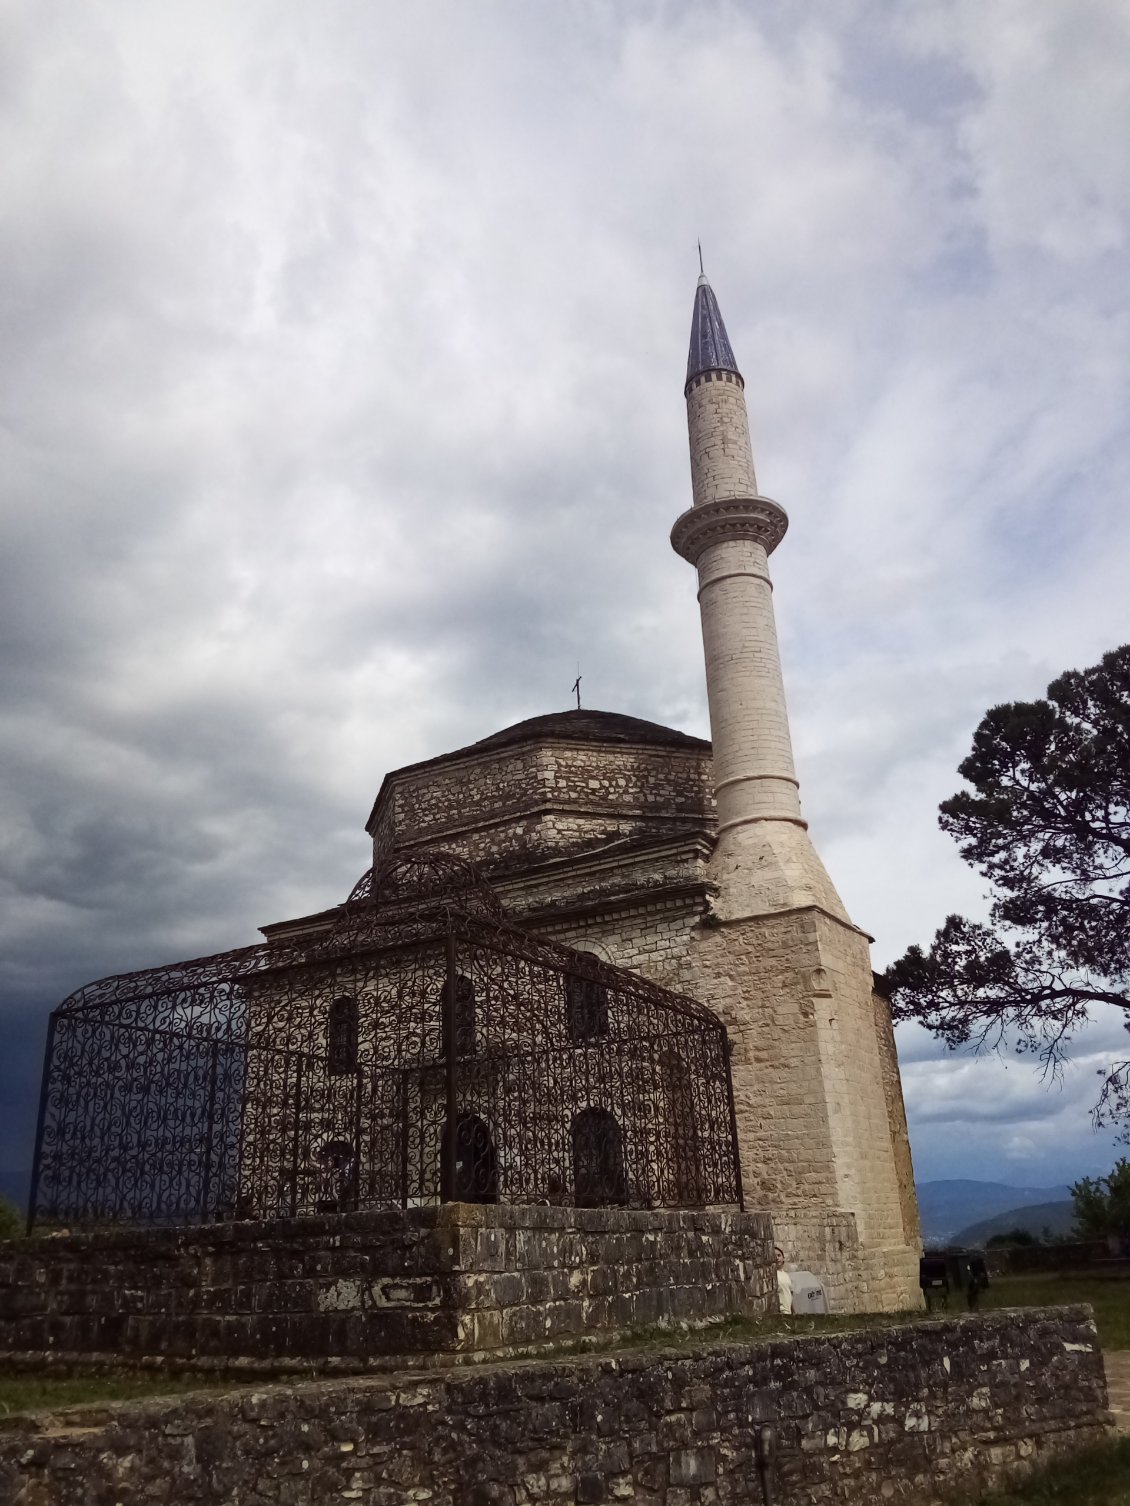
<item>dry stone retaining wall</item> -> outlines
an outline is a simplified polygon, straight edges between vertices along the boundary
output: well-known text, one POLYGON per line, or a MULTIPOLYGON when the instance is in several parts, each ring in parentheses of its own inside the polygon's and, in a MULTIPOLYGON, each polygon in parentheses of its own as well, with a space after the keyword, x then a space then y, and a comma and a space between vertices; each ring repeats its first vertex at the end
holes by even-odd
POLYGON ((1104 1437, 1109 1419, 1101 1358, 1088 1308, 1061 1308, 922 1322, 884 1329, 688 1350, 317 1383, 113 1406, 0 1424, 0 1499, 28 1506, 92 1506, 96 1502, 301 1505, 344 1500, 364 1506, 531 1506, 633 1502, 640 1506, 746 1506, 763 1501, 760 1432, 767 1427, 776 1450, 771 1485, 776 1506, 828 1502, 936 1504, 954 1493, 987 1487, 1049 1455, 1104 1437))

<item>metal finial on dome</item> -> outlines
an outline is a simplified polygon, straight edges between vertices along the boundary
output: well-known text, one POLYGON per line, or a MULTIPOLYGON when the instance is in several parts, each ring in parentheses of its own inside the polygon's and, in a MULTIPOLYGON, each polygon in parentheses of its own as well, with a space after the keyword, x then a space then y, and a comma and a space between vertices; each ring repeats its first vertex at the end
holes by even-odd
POLYGON ((700 264, 700 273, 699 286, 706 282, 703 261, 703 256, 701 242, 701 238, 697 242, 698 255, 700 264))
POLYGON ((714 292, 703 273, 698 280, 693 313, 686 382, 706 371, 729 371, 741 376, 739 371, 714 292))

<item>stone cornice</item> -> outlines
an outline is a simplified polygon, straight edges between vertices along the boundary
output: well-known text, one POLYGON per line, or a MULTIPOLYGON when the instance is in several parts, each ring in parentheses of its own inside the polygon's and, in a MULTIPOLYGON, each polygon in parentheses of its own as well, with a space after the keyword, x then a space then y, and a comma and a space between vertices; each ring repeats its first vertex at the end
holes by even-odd
POLYGON ((557 900, 542 904, 533 903, 529 909, 513 914, 512 923, 524 928, 538 928, 545 934, 551 933, 555 923, 572 921, 581 918, 609 918, 644 907, 682 908, 690 901, 698 913, 703 913, 707 899, 713 894, 713 887, 707 880, 688 878, 598 895, 583 895, 573 900, 557 900))
POLYGON ((870 944, 874 944, 876 938, 849 920, 835 914, 823 905, 813 903, 760 911, 748 915, 728 916, 714 915, 714 923, 720 928, 740 926, 754 922, 769 921, 792 915, 811 914, 822 918, 840 928, 863 937, 870 944))
POLYGON ((749 498, 729 498, 703 504, 683 513, 672 528, 671 545, 679 555, 696 565, 703 551, 712 545, 733 540, 748 540, 761 544, 769 555, 777 546, 786 532, 788 520, 784 511, 773 499, 758 496, 749 498))
POLYGON ((698 827, 713 825, 715 818, 712 807, 696 810, 671 807, 632 807, 611 802, 576 804, 548 799, 526 801, 518 799, 506 809, 492 811, 476 819, 429 823, 416 829, 415 835, 401 840, 396 846, 407 851, 417 848, 443 847, 446 843, 470 834, 500 829, 531 818, 562 817, 629 819, 648 825, 668 823, 698 827))
POLYGON ((509 888, 561 890, 563 882, 578 884, 580 879, 607 873, 622 874, 639 871, 667 858, 672 859, 676 865, 706 863, 715 845, 712 831, 701 830, 670 834, 646 843, 623 839, 601 846, 569 853, 552 854, 519 870, 491 872, 490 883, 501 894, 509 888))

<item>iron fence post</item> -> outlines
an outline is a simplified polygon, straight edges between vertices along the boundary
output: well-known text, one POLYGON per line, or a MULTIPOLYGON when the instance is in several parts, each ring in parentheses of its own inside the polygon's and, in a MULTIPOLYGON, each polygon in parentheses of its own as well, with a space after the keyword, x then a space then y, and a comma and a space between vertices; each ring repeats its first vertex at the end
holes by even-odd
POLYGON ((209 1085, 206 1109, 206 1133, 205 1150, 202 1173, 201 1205, 200 1210, 203 1221, 208 1220, 208 1202, 212 1168, 216 1089, 216 1082, 218 1070, 218 1044, 214 1039, 209 1046, 209 1085))
POLYGON ((33 1230, 35 1220, 40 1180, 42 1147, 45 1128, 48 1094, 58 1014, 58 1010, 50 1014, 46 1044, 34 1146, 32 1176, 30 1185, 26 1232, 30 1236, 33 1230))
POLYGON ((408 1069, 402 1069, 400 1076, 401 1126, 400 1165, 401 1205, 405 1210, 409 1205, 409 1088, 408 1069))
POLYGON ((728 1033, 724 1026, 720 1026, 722 1038, 726 1088, 735 1187, 739 1211, 744 1211, 745 1207, 741 1167, 731 1061, 732 1048, 728 1033))
POLYGON ((362 1126, 363 1114, 363 1069, 359 1061, 355 1071, 353 1157, 350 1186, 347 1190, 352 1209, 356 1211, 362 1204, 362 1148, 363 1130, 362 1126))
POLYGON ((456 988, 457 980, 455 938, 450 912, 446 921, 446 976, 443 998, 442 1040, 446 1070, 446 1115, 441 1147, 441 1202, 453 1201, 456 1188, 456 1129, 457 1095, 455 1035, 456 988))
POLYGON ((304 1055, 300 1053, 297 1058, 294 1102, 295 1106, 294 1131, 292 1141, 291 1170, 291 1204, 290 1217, 297 1216, 298 1201, 298 1185, 302 1122, 302 1091, 305 1060, 304 1055))

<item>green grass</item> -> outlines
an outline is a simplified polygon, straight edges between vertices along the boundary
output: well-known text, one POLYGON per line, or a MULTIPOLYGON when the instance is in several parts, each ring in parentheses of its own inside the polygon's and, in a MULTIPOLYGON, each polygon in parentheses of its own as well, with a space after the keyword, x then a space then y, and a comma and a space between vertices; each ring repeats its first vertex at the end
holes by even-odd
MULTIPOLYGON (((1130 1280, 1091 1278, 1078 1274, 1041 1273, 1032 1275, 997 1277, 980 1300, 978 1311, 1018 1307, 1088 1304, 1092 1307, 1103 1346, 1108 1349, 1130 1349, 1130 1280)), ((920 1311, 883 1314, 836 1315, 769 1315, 761 1318, 733 1317, 700 1329, 671 1329, 657 1326, 633 1330, 624 1338, 611 1340, 600 1348, 690 1346, 722 1340, 747 1341, 784 1336, 879 1328, 919 1320, 925 1315, 920 1311)), ((967 1311, 963 1301, 955 1298, 948 1309, 936 1309, 932 1317, 958 1316, 967 1311)))
POLYGON ((1123 1437, 1048 1465, 1030 1478, 1008 1491, 976 1498, 977 1506, 1058 1506, 1130 1506, 1130 1437, 1123 1437))
POLYGON ((65 1378, 46 1375, 7 1375, 0 1373, 0 1427, 6 1418, 21 1412, 50 1410, 77 1405, 174 1394, 211 1387, 221 1386, 230 1389, 237 1383, 212 1376, 193 1375, 177 1376, 155 1374, 151 1376, 65 1378))
POLYGON ((1130 1349, 1130 1280, 1091 1278, 1075 1273, 1041 1273, 995 1278, 988 1291, 981 1296, 980 1309, 1086 1303, 1092 1306, 1102 1345, 1108 1349, 1130 1349))

